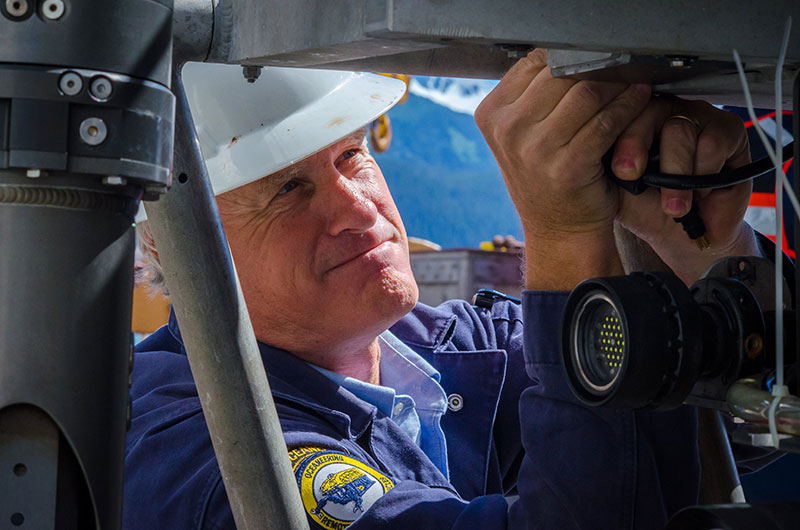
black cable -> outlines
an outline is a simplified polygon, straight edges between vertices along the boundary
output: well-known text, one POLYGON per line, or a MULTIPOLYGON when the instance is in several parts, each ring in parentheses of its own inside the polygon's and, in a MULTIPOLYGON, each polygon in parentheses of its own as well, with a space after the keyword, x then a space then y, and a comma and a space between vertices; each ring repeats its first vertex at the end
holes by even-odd
MULTIPOLYGON (((654 142, 654 148, 651 152, 648 164, 643 175, 638 179, 633 181, 620 179, 613 172, 612 165, 613 149, 608 151, 602 159, 605 171, 609 178, 619 186, 635 196, 640 194, 650 187, 684 190, 711 189, 732 186, 764 175, 774 170, 774 164, 768 156, 746 165, 735 169, 726 170, 713 174, 691 176, 663 173, 659 172, 659 163, 658 142, 654 142)), ((709 248, 710 244, 705 235, 705 226, 694 201, 691 210, 684 216, 674 220, 681 223, 688 236, 697 243, 698 247, 702 250, 709 248)), ((783 159, 788 160, 793 157, 794 141, 783 147, 783 159)))
MULTIPOLYGON (((685 190, 710 189, 730 186, 765 175, 774 169, 774 165, 769 157, 764 157, 752 163, 735 169, 726 170, 713 174, 691 176, 663 173, 659 172, 658 163, 659 165, 658 155, 651 156, 644 174, 639 179, 632 181, 619 179, 615 176, 611 167, 613 150, 604 155, 603 162, 607 175, 618 185, 627 191, 635 195, 641 194, 649 187, 685 190)), ((793 157, 793 151, 794 141, 783 147, 783 159, 788 160, 793 157)))

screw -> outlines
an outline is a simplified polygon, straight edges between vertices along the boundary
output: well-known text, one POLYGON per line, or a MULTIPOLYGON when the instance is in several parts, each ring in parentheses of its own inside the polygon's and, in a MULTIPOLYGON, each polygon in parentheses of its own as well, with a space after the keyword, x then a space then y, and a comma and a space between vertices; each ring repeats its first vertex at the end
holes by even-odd
POLYGON ((243 65, 243 74, 248 83, 254 83, 259 77, 261 73, 262 68, 261 66, 243 65))
POLYGON ((26 176, 29 178, 40 178, 38 177, 46 176, 46 172, 41 170, 42 169, 28 169, 26 172, 26 176))
POLYGON ((6 0, 5 5, 7 11, 10 16, 15 17, 21 17, 25 16, 28 12, 29 7, 27 0, 6 0))
POLYGON ((763 349, 764 344, 762 338, 759 334, 755 333, 751 333, 745 340, 744 348, 744 352, 746 356, 750 359, 754 359, 760 354, 763 349))
POLYGON ((44 17, 49 20, 56 20, 60 19, 63 15, 65 11, 65 5, 63 0, 45 0, 42 5, 42 12, 44 17))
POLYGON ((679 59, 674 59, 670 61, 670 66, 673 67, 683 67, 685 63, 684 62, 683 60, 679 59))
POLYGON ((111 82, 107 77, 99 76, 92 80, 90 87, 91 94, 96 100, 105 101, 110 97, 113 91, 113 87, 111 82))
POLYGON ((102 119, 92 117, 82 121, 79 128, 79 133, 82 141, 87 144, 93 146, 99 145, 106 139, 107 133, 106 125, 102 119))
POLYGON ((107 176, 102 179, 103 184, 113 186, 123 186, 128 182, 125 178, 118 176, 107 176))
POLYGON ((68 71, 61 75, 59 79, 59 88, 61 92, 68 96, 73 96, 79 94, 83 87, 83 81, 80 75, 74 72, 68 71))

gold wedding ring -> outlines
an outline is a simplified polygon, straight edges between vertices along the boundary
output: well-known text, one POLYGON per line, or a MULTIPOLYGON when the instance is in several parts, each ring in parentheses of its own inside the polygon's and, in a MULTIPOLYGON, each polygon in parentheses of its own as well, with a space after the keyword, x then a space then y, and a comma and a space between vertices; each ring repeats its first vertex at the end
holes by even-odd
POLYGON ((700 131, 700 123, 695 119, 689 116, 684 115, 680 114, 676 114, 667 118, 666 121, 674 119, 679 119, 684 120, 690 123, 695 127, 696 131, 700 131))

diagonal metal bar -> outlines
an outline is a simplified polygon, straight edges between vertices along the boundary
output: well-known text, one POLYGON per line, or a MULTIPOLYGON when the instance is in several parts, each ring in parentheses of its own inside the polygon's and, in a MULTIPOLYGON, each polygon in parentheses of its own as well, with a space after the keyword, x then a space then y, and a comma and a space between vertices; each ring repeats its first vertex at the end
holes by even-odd
POLYGON ((287 451, 248 313, 220 220, 180 76, 180 67, 173 71, 173 90, 176 96, 175 156, 173 170, 173 188, 157 202, 148 203, 146 208, 198 392, 236 524, 239 530, 256 529, 307 530, 308 525, 295 479, 290 467, 287 451))

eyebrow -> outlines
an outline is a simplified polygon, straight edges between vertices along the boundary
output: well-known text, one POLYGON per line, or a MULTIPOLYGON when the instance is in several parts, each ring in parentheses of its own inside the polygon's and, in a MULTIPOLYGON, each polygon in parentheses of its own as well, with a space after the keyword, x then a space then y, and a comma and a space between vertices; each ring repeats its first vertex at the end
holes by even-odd
POLYGON ((301 175, 303 171, 302 166, 303 160, 278 171, 265 176, 258 180, 260 191, 265 192, 270 192, 276 188, 283 185, 286 182, 301 175))
POLYGON ((344 140, 348 140, 357 141, 361 144, 366 139, 367 131, 367 126, 360 128, 346 136, 340 141, 344 140))
MULTIPOLYGON (((265 176, 258 180, 261 184, 259 187, 260 191, 269 192, 282 185, 287 181, 300 176, 304 171, 305 158, 294 164, 265 176)), ((367 130, 366 125, 349 134, 336 142, 334 143, 347 142, 362 144, 366 141, 367 130)))

